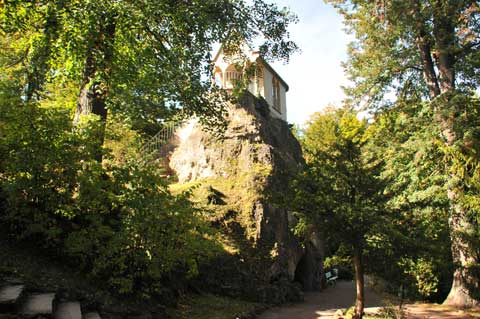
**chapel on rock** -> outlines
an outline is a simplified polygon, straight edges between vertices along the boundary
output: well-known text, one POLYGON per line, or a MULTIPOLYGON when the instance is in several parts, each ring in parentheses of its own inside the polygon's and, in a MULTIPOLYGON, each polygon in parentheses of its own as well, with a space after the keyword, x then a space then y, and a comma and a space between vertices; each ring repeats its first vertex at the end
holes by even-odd
MULTIPOLYGON (((286 121, 286 93, 289 89, 288 85, 280 76, 262 57, 259 51, 254 51, 246 46, 243 50, 245 55, 250 63, 256 63, 257 67, 248 85, 248 91, 254 95, 263 97, 267 102, 270 108, 270 114, 274 117, 286 121)), ((223 46, 221 47, 213 60, 214 66, 214 81, 221 88, 229 90, 233 88, 235 81, 243 78, 243 73, 236 64, 231 61, 234 60, 228 57, 224 54, 223 46)))

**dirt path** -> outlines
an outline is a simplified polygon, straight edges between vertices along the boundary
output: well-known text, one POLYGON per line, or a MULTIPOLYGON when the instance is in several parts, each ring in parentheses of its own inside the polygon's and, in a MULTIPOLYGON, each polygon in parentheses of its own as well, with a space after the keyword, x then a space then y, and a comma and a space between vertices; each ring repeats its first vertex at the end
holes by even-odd
MULTIPOLYGON (((305 302, 288 307, 274 308, 269 310, 258 317, 258 319, 323 319, 332 318, 333 314, 339 309, 344 309, 354 305, 355 299, 355 287, 353 282, 343 281, 338 281, 335 287, 329 287, 325 290, 321 292, 305 293, 305 302)), ((370 289, 366 289, 366 313, 377 310, 382 305, 381 298, 370 289)))
MULTIPOLYGON (((344 309, 354 305, 355 299, 355 286, 353 282, 343 281, 339 281, 335 287, 330 287, 321 292, 305 293, 305 302, 289 306, 273 308, 260 315, 257 319, 331 319, 338 309, 344 309)), ((465 311, 434 304, 409 304, 404 307, 408 319, 471 319, 480 318, 480 311, 478 316, 468 315, 465 311)), ((370 289, 366 288, 366 303, 365 314, 372 314, 378 311, 379 307, 383 307, 382 298, 370 289)))
POLYGON ((473 309, 469 311, 471 315, 464 311, 451 307, 435 304, 412 304, 408 305, 405 305, 405 309, 408 319, 471 319, 480 318, 480 309, 473 309))

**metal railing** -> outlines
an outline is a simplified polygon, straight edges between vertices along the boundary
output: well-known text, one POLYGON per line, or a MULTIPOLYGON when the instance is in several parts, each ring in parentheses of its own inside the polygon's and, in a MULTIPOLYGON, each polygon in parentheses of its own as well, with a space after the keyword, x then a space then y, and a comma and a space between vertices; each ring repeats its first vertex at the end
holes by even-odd
POLYGON ((147 162, 155 157, 154 154, 160 151, 161 147, 165 145, 174 135, 176 131, 183 123, 183 121, 179 120, 178 121, 166 123, 162 129, 141 147, 139 151, 141 155, 142 162, 147 162))

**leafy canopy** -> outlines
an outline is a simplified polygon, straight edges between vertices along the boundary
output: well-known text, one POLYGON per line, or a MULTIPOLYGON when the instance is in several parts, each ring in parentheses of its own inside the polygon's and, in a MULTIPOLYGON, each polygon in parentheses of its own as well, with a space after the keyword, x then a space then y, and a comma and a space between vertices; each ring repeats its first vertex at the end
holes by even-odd
POLYGON ((220 1, 204 0, 119 1, 115 0, 99 1, 88 0, 84 1, 18 1, 8 0, 0 9, 0 25, 2 37, 7 37, 6 48, 7 52, 14 50, 18 53, 18 63, 23 65, 27 80, 23 83, 24 97, 39 99, 49 96, 61 94, 59 88, 69 83, 78 89, 86 68, 96 69, 94 81, 109 88, 108 107, 114 112, 122 114, 133 120, 140 129, 157 124, 158 120, 170 116, 170 111, 181 106, 189 114, 196 113, 201 116, 218 114, 218 99, 213 99, 215 89, 211 84, 211 52, 214 45, 221 42, 229 52, 240 52, 240 45, 261 39, 260 49, 267 59, 279 58, 287 61, 290 54, 298 48, 288 37, 287 26, 297 18, 287 10, 259 0, 253 2, 224 0, 220 1), (113 58, 105 56, 105 46, 113 46, 113 58), (56 88, 50 92, 46 83, 56 83, 56 88), (114 31, 107 32, 105 25, 113 25, 114 31))

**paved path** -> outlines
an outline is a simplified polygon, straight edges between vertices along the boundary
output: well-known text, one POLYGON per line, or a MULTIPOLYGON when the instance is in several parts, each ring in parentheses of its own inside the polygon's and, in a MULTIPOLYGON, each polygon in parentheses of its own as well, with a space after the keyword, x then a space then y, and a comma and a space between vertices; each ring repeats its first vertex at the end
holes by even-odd
MULTIPOLYGON (((336 310, 348 308, 354 305, 355 301, 355 286, 353 282, 347 281, 338 281, 335 287, 329 287, 321 292, 305 293, 305 302, 286 307, 273 308, 260 315, 257 319, 331 319, 336 310)), ((365 313, 373 312, 382 306, 381 298, 371 290, 366 287, 365 291, 366 306, 365 313)))
MULTIPOLYGON (((339 281, 335 287, 330 287, 321 292, 305 293, 305 302, 289 306, 273 308, 260 315, 257 319, 331 319, 338 309, 344 309, 354 305, 355 299, 355 286, 353 282, 339 281)), ((434 304, 407 304, 403 306, 408 319, 471 319, 480 318, 480 306, 474 313, 477 315, 470 315, 465 311, 445 306, 434 304)), ((366 298, 366 304, 365 313, 370 314, 374 313, 383 305, 381 297, 372 291, 371 289, 365 288, 366 298)))

